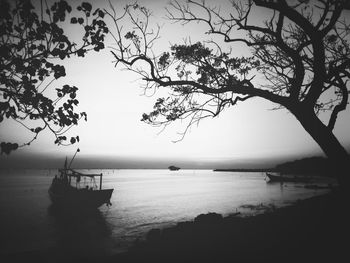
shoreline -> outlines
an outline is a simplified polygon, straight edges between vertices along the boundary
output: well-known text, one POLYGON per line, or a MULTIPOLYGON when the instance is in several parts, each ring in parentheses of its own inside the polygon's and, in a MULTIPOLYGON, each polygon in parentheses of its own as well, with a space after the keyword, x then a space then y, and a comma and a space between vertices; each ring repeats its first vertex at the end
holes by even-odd
POLYGON ((349 216, 346 210, 347 204, 344 196, 337 191, 299 201, 289 206, 275 209, 255 216, 241 217, 234 214, 230 216, 224 217, 220 214, 212 213, 198 215, 193 221, 179 222, 176 226, 163 229, 153 229, 146 235, 146 241, 137 243, 127 252, 112 256, 107 262, 250 262, 341 262, 347 252, 346 240, 349 236, 349 216))
POLYGON ((212 171, 217 172, 275 172, 279 171, 274 168, 258 168, 254 169, 240 168, 236 168, 226 169, 217 168, 212 170, 212 171))
POLYGON ((347 240, 350 220, 346 210, 347 204, 343 195, 336 190, 329 193, 298 201, 288 206, 269 210, 261 214, 243 217, 236 213, 225 217, 216 213, 201 214, 191 221, 179 222, 174 226, 161 229, 152 229, 146 235, 144 241, 136 241, 127 252, 106 256, 98 255, 88 258, 83 255, 62 255, 55 249, 49 249, 38 251, 30 251, 6 255, 4 262, 101 262, 107 263, 118 262, 267 262, 298 262, 302 261, 313 262, 341 262, 341 256, 345 255, 347 245, 341 240, 347 240))

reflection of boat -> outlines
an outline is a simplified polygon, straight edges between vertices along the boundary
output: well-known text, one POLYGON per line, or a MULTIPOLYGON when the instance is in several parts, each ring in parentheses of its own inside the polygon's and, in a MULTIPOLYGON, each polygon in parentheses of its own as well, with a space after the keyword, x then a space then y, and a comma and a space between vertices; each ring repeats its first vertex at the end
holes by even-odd
POLYGON ((69 168, 67 168, 67 160, 66 160, 64 168, 59 170, 59 175, 54 178, 48 192, 51 200, 53 204, 61 207, 88 208, 97 208, 104 204, 111 205, 110 200, 112 193, 114 189, 102 189, 102 174, 84 174, 69 168), (99 188, 96 183, 95 177, 100 177, 99 188), (71 184, 75 182, 75 187, 71 184))
POLYGON ((180 168, 175 166, 169 166, 168 169, 172 171, 176 171, 180 170, 180 168))
POLYGON ((42 262, 71 262, 104 262, 104 255, 106 255, 106 245, 111 246, 113 242, 111 238, 112 230, 111 225, 106 222, 105 213, 97 209, 81 209, 65 208, 52 204, 47 209, 50 222, 53 229, 59 230, 55 235, 55 247, 58 249, 50 249, 48 254, 45 253, 42 262))
POLYGON ((305 183, 310 182, 311 178, 309 177, 302 176, 284 175, 279 175, 268 173, 266 173, 266 175, 272 183, 273 182, 300 182, 305 183))

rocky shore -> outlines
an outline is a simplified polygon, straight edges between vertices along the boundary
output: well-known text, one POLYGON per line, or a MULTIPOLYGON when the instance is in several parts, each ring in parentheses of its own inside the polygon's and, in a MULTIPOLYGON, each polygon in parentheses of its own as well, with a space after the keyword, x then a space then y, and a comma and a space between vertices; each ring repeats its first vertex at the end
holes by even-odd
POLYGON ((250 217, 240 217, 236 215, 225 217, 215 213, 210 213, 197 216, 193 221, 179 223, 175 226, 161 230, 156 228, 148 233, 146 241, 136 244, 129 252, 112 257, 106 262, 343 262, 344 258, 349 257, 348 245, 349 235, 349 207, 344 196, 338 192, 334 191, 329 194, 300 201, 291 206, 277 209, 266 213, 250 217))
POLYGON ((147 235, 145 241, 139 241, 127 252, 108 257, 87 258, 82 255, 71 257, 61 254, 57 251, 53 250, 23 253, 6 257, 3 262, 99 262, 110 263, 133 262, 249 262, 345 262, 343 258, 348 258, 350 253, 348 249, 349 239, 349 205, 345 196, 334 189, 331 193, 300 201, 291 206, 275 209, 271 209, 262 214, 242 218, 238 213, 225 217, 219 214, 213 213, 199 215, 192 221, 178 223, 176 226, 163 229, 153 229, 147 235))

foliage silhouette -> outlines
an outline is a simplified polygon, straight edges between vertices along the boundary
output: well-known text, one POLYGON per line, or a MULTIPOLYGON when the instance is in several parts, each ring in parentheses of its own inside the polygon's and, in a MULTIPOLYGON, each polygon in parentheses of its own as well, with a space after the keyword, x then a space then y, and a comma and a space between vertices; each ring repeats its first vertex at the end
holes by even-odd
POLYGON ((306 1, 273 1, 261 0, 231 1, 231 9, 209 6, 203 1, 188 0, 183 4, 177 1, 173 1, 167 11, 168 20, 186 25, 193 23, 201 23, 207 26, 207 34, 218 39, 207 41, 172 45, 169 51, 158 53, 152 48, 160 35, 160 26, 156 29, 151 28, 151 12, 138 4, 128 5, 119 16, 113 7, 105 13, 114 21, 115 29, 112 33, 116 46, 112 51, 117 64, 121 64, 128 69, 141 75, 145 83, 145 89, 157 91, 161 87, 168 87, 170 96, 163 98, 158 98, 152 112, 143 114, 142 121, 157 126, 165 126, 176 120, 188 121, 183 136, 190 126, 208 117, 217 117, 224 109, 255 97, 266 99, 291 112, 322 149, 329 158, 334 168, 338 169, 337 175, 341 185, 350 185, 348 172, 349 158, 346 151, 334 135, 333 130, 339 113, 347 108, 349 90, 347 82, 350 76, 350 51, 349 42, 350 26, 344 10, 349 7, 346 0, 306 1), (231 52, 238 45, 248 47, 252 55, 237 57, 231 52), (257 22, 253 16, 262 9, 268 10, 270 15, 264 22, 257 22), (328 123, 321 122, 319 112, 330 112, 328 123), (232 48, 227 52, 219 42, 223 41, 232 48), (126 20, 132 23, 130 31, 125 30, 126 20), (147 69, 138 66, 147 64, 147 69))
MULTIPOLYGON (((79 102, 77 98, 78 87, 65 85, 61 88, 56 88, 56 96, 48 95, 48 87, 56 80, 66 75, 65 67, 57 63, 57 59, 64 60, 73 55, 84 57, 89 51, 93 50, 97 52, 104 48, 104 37, 109 32, 103 20, 104 14, 99 8, 93 11, 90 3, 84 2, 77 7, 79 17, 72 17, 70 23, 79 25, 83 31, 81 43, 77 44, 64 33, 63 26, 67 21, 68 15, 72 12, 72 8, 66 1, 60 0, 49 6, 47 1, 41 1, 39 6, 34 6, 30 0, 23 0, 14 2, 0 1, 0 30, 1 34, 0 43, 0 123, 4 123, 11 119, 21 124, 33 134, 33 139, 22 144, 7 142, 0 142, 1 153, 9 154, 13 150, 29 144, 38 137, 39 133, 45 130, 49 130, 55 135, 55 143, 59 145, 67 145, 65 133, 82 118, 87 119, 86 112, 76 113, 76 107, 79 102)), ((69 138, 71 145, 79 140, 79 136, 69 138)))

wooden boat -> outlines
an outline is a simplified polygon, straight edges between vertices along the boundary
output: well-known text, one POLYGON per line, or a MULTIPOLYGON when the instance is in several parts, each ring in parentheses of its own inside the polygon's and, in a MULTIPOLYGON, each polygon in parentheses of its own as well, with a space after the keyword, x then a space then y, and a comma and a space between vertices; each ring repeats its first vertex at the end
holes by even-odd
POLYGON ((64 169, 59 169, 59 175, 56 175, 48 191, 51 200, 54 205, 65 208, 84 208, 95 209, 105 204, 108 206, 111 205, 110 199, 112 195, 114 189, 102 189, 102 174, 84 174, 66 167, 67 160, 66 160, 64 169), (95 177, 100 177, 99 187, 96 185, 95 177), (75 183, 75 186, 71 185, 75 183))
POLYGON ((269 181, 274 182, 298 182, 305 183, 310 182, 311 178, 309 177, 302 176, 284 175, 279 175, 268 173, 266 173, 266 175, 269 179, 269 181))

